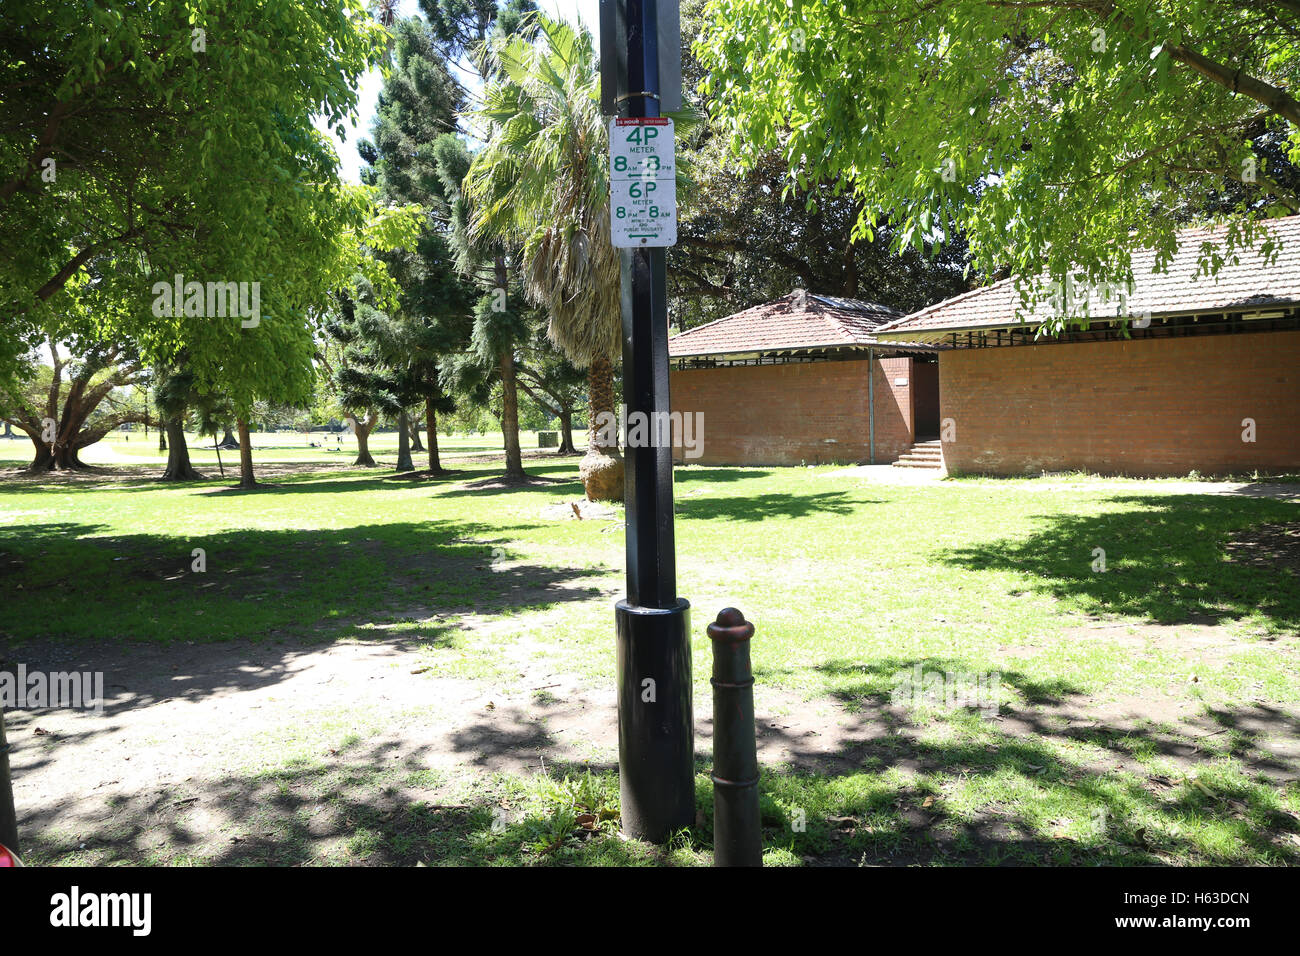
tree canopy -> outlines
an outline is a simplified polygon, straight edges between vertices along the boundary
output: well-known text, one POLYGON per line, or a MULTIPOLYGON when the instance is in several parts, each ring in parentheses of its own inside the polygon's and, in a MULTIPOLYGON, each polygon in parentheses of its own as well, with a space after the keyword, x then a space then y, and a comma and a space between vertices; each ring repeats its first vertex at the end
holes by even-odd
POLYGON ((1209 206, 1230 223, 1225 243, 1204 255, 1207 268, 1260 237, 1259 220, 1300 208, 1285 167, 1300 160, 1300 105, 1290 92, 1300 81, 1300 3, 1290 0, 940 0, 904 5, 892 0, 796 0, 776 5, 755 0, 710 0, 696 51, 710 73, 703 85, 727 125, 734 154, 751 163, 778 149, 786 164, 788 189, 838 182, 861 203, 856 230, 868 238, 887 217, 898 226, 895 248, 939 246, 950 236, 965 234, 974 268, 987 277, 1003 271, 1026 279, 1043 273, 1095 282, 1122 282, 1131 277, 1130 251, 1137 246, 1154 246, 1162 265, 1175 249, 1177 228, 1209 206))
MULTIPOLYGON (((313 123, 318 114, 339 125, 355 106, 357 81, 383 51, 384 34, 358 0, 303 4, 288 0, 231 0, 216 6, 196 0, 131 5, 69 4, 45 0, 19 0, 0 7, 0 283, 5 354, 13 357, 31 339, 41 306, 57 311, 67 306, 57 298, 91 260, 108 255, 147 262, 146 273, 166 279, 180 273, 204 281, 261 281, 265 313, 281 317, 313 298, 324 276, 317 264, 333 262, 338 234, 359 225, 364 206, 341 198, 336 155, 313 123)), ((178 349, 178 339, 213 331, 155 320, 155 342, 178 349)), ((148 285, 134 292, 144 316, 150 299, 148 285)), ((196 361, 211 350, 188 341, 196 361)))

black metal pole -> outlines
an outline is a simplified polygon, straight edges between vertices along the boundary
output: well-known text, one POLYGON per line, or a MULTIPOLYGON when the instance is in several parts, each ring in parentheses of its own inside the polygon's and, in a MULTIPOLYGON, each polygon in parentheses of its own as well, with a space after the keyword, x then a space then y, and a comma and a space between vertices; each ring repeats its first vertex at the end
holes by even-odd
MULTIPOLYGON (((627 598, 616 605, 621 816, 623 833, 654 842, 664 842, 677 831, 693 824, 695 815, 692 692, 688 602, 676 595, 671 443, 663 447, 626 447, 625 451, 627 598)), ((662 248, 621 249, 624 402, 629 422, 642 415, 647 422, 663 421, 670 411, 665 253, 662 248)), ((620 108, 627 117, 659 117, 658 25, 656 0, 626 0, 627 96, 620 108)))
POLYGON ((0 708, 0 842, 15 854, 20 853, 15 806, 13 798, 8 749, 5 732, 3 708, 0 708))
POLYGON ((714 769, 712 775, 714 790, 714 866, 762 866, 762 853, 753 693, 753 680, 749 647, 755 629, 736 608, 724 608, 707 628, 713 649, 714 769))

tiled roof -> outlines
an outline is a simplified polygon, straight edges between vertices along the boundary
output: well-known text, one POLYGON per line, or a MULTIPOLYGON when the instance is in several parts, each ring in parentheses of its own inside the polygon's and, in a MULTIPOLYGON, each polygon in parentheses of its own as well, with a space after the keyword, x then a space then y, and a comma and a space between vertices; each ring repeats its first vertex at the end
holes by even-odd
MULTIPOLYGON (((900 317, 897 311, 884 306, 859 300, 825 296, 797 290, 783 297, 691 329, 671 337, 668 344, 670 357, 708 356, 877 344, 874 334, 878 328, 900 317)), ((891 348, 901 343, 891 342, 891 348)))
MULTIPOLYGON (((1146 248, 1132 254, 1134 285, 1122 310, 1124 315, 1169 315, 1254 309, 1279 304, 1300 304, 1300 215, 1269 221, 1266 225, 1282 247, 1271 265, 1256 251, 1238 251, 1236 263, 1226 261, 1215 276, 1198 275, 1202 243, 1223 241, 1225 229, 1196 228, 1180 231, 1178 251, 1164 272, 1154 274, 1155 251, 1146 248)), ((1009 279, 934 304, 888 325, 881 340, 914 336, 920 340, 935 339, 931 332, 1018 326, 1021 301, 1013 280, 1009 279)), ((1102 303, 1098 292, 1087 311, 1092 318, 1114 317, 1120 313, 1117 299, 1102 303)), ((1024 322, 1032 326, 1056 313, 1046 301, 1023 313, 1024 322)), ((1087 294, 1085 289, 1071 293, 1077 301, 1087 294)))

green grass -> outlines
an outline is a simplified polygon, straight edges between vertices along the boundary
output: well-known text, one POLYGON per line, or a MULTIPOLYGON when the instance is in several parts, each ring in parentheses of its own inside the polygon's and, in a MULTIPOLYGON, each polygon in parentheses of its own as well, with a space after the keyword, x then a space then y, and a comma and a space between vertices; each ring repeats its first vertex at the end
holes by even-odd
MULTIPOLYGON (((1181 493, 1160 483, 955 481, 896 487, 833 475, 835 468, 692 468, 676 471, 679 592, 692 600, 697 708, 709 701, 707 621, 721 606, 736 605, 758 626, 753 648, 759 708, 822 701, 849 714, 877 714, 898 674, 913 669, 1000 674, 1002 714, 1043 720, 1031 734, 962 710, 925 712, 849 754, 834 773, 766 767, 763 798, 767 862, 1300 863, 1300 789, 1268 781, 1252 737, 1237 728, 1248 709, 1293 713, 1300 700, 1300 590, 1289 571, 1233 560, 1227 544, 1250 528, 1300 520, 1294 501, 1181 493), (1135 729, 1102 719, 1092 728, 1066 727, 1057 710, 1141 698, 1193 705, 1225 732, 1201 742, 1194 771, 1170 757, 1175 735, 1156 719, 1135 729), (1211 629, 1227 652, 1202 653, 1176 636, 1187 626, 1211 629), (1105 548, 1108 571, 1093 572, 1094 548, 1105 548)), ((244 494, 217 480, 175 487, 137 478, 70 484, 21 480, 0 484, 0 585, 6 609, 0 632, 11 649, 38 638, 84 641, 402 640, 434 676, 509 679, 499 654, 502 639, 528 640, 551 666, 597 684, 613 681, 610 604, 622 587, 623 538, 606 521, 552 521, 542 511, 580 496, 573 459, 530 464, 530 472, 564 482, 507 491, 467 488, 461 483, 497 474, 498 465, 465 463, 452 478, 410 483, 379 469, 277 475, 271 488, 244 494), (449 616, 466 611, 500 620, 505 629, 485 633, 453 627, 449 616), (207 572, 190 571, 194 548, 206 551, 207 572)), ((573 801, 554 790, 577 766, 534 778, 488 776, 412 783, 409 768, 358 771, 273 751, 222 784, 256 810, 244 842, 197 849, 169 843, 153 857, 165 862, 708 863, 710 819, 664 851, 616 839, 608 823, 586 838, 563 837, 573 801), (320 841, 302 819, 303 807, 325 807, 343 838, 320 841), (522 814, 493 829, 494 813, 508 804, 522 814), (253 798, 282 790, 280 802, 253 798)), ((37 842, 37 862, 114 861, 81 853, 75 836, 49 832, 37 842)), ((610 794, 618 791, 607 761, 592 768, 610 794)), ((701 807, 709 807, 706 764, 700 765, 701 807)))

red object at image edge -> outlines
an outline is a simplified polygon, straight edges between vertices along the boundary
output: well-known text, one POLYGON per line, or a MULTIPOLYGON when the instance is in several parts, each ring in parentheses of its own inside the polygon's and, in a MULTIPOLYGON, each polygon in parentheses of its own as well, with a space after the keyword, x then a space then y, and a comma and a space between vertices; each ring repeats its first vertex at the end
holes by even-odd
POLYGON ((0 868, 13 867, 21 867, 23 865, 16 855, 11 852, 2 844, 0 844, 0 868))

